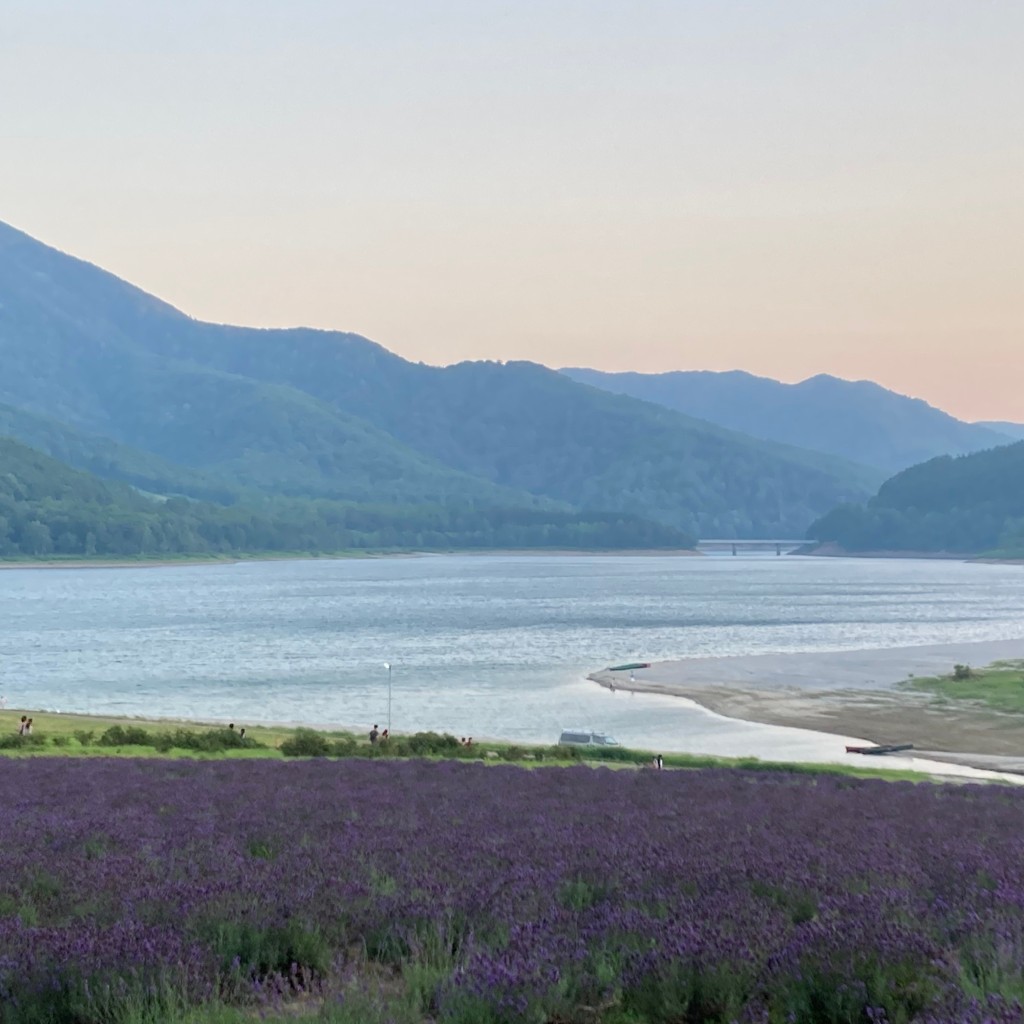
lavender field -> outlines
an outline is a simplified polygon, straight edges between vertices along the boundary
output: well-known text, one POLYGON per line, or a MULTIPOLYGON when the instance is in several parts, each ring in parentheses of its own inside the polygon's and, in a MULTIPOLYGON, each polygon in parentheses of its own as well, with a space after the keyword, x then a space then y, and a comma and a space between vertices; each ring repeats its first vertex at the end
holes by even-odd
POLYGON ((0 762, 0 1021, 67 1024, 192 1020, 190 1008, 238 1007, 251 1019, 298 1008, 324 1020, 510 1024, 522 1022, 970 1022, 1022 1020, 1024 949, 1024 795, 1006 788, 875 782, 833 777, 715 770, 666 772, 407 761, 205 762, 37 759, 0 762))

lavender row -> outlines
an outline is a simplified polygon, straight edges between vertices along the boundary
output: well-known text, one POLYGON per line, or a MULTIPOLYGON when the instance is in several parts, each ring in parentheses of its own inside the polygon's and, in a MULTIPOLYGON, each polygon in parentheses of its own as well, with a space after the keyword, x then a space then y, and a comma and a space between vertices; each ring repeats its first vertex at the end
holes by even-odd
POLYGON ((425 978, 423 1014, 442 1021, 538 1022, 587 1018, 662 1021, 1007 1021, 1024 1019, 1016 999, 1024 989, 1024 796, 1003 787, 939 786, 721 770, 662 772, 575 768, 526 769, 450 762, 183 762, 35 759, 0 763, 0 805, 4 813, 0 873, 0 1020, 114 1021, 123 1005, 250 1001, 314 988, 325 993, 359 961, 378 961, 400 978, 414 964, 425 978))

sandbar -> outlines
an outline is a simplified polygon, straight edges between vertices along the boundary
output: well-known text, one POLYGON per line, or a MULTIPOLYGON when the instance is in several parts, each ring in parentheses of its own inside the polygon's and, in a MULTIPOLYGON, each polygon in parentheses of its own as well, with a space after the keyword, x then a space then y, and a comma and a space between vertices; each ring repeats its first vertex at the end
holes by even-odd
POLYGON ((845 736, 863 736, 878 744, 913 742, 916 755, 982 768, 1024 772, 1024 715, 1005 714, 965 703, 951 704, 925 692, 911 691, 904 686, 910 677, 948 674, 956 663, 980 668, 999 661, 1024 659, 1024 637, 1005 640, 834 652, 810 652, 685 659, 651 664, 649 668, 618 672, 596 671, 589 678, 605 687, 685 697, 716 713, 741 720, 807 729, 845 736))

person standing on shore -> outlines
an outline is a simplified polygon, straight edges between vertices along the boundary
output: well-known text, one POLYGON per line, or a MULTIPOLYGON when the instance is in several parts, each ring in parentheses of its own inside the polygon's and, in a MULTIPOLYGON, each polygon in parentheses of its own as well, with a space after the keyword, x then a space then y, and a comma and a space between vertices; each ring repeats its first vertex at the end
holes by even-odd
POLYGON ((369 740, 371 745, 374 746, 376 745, 379 737, 378 725, 374 724, 369 734, 369 740))

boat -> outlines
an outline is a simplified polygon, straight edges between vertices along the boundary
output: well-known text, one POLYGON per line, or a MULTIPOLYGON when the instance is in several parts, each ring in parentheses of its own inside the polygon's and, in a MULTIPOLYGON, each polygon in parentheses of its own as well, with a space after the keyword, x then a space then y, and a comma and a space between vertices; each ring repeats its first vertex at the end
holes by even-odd
POLYGON ((629 663, 610 667, 605 671, 616 672, 627 671, 650 668, 650 663, 629 663))
POLYGON ((848 745, 845 749, 847 753, 852 753, 868 755, 880 755, 900 752, 914 749, 912 743, 906 743, 904 744, 872 745, 868 746, 852 746, 848 745))

